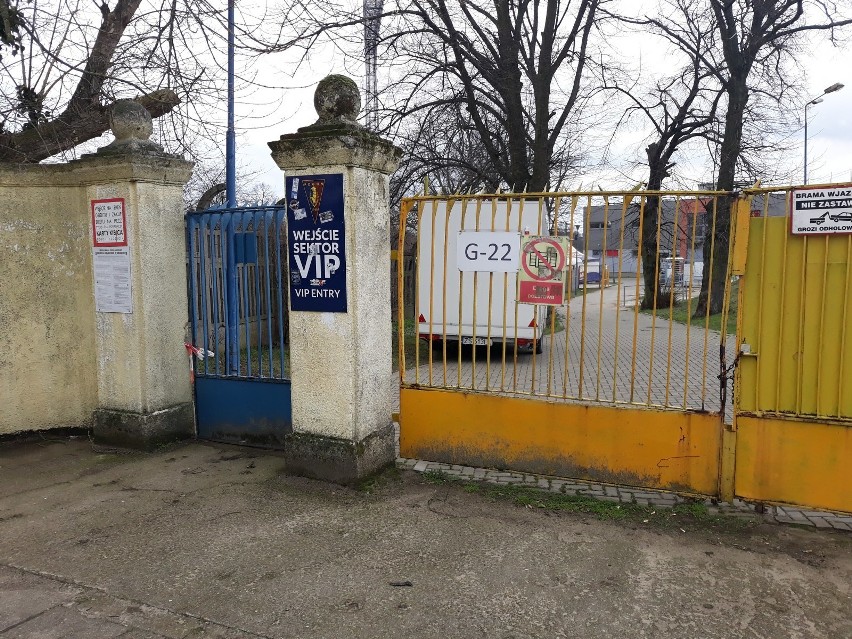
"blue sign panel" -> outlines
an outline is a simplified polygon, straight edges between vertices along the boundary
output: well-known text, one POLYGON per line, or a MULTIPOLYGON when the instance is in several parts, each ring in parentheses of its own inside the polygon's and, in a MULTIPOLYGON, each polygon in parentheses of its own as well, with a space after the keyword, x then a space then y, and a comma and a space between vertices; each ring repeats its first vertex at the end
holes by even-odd
POLYGON ((342 174, 288 177, 286 183, 289 266, 290 274, 290 303, 292 311, 330 312, 347 312, 346 279, 345 229, 342 174))

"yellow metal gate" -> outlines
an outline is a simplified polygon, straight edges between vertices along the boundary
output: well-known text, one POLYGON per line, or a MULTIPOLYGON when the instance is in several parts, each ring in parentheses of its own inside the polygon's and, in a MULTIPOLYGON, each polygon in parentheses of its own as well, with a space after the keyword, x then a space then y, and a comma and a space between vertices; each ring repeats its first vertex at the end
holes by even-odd
MULTIPOLYGON (((791 503, 852 512, 852 380, 852 332, 852 296, 849 289, 852 278, 852 234, 803 236, 791 234, 792 189, 774 190, 751 191, 752 201, 746 264, 740 288, 740 329, 736 411, 734 424, 736 465, 734 487, 736 494, 750 500, 791 503)), ((828 185, 825 190, 837 189, 839 185, 828 185)))
MULTIPOLYGON (((416 197, 402 201, 400 252, 407 233, 416 235, 415 320, 408 327, 402 314, 398 318, 401 391, 400 442, 402 455, 452 463, 505 468, 710 495, 720 492, 725 420, 731 421, 729 370, 736 343, 728 325, 731 277, 712 282, 717 236, 730 240, 725 194, 710 192, 666 192, 628 191, 416 197), (501 271, 492 266, 463 270, 463 261, 509 260, 519 249, 513 238, 555 236, 569 238, 569 249, 556 250, 552 265, 539 250, 518 255, 529 267, 560 271, 565 281, 565 299, 555 307, 520 303, 518 275, 524 264, 501 271), (723 299, 722 313, 695 313, 705 276, 712 294, 723 299)), ((730 268, 725 251, 723 274, 730 268)))

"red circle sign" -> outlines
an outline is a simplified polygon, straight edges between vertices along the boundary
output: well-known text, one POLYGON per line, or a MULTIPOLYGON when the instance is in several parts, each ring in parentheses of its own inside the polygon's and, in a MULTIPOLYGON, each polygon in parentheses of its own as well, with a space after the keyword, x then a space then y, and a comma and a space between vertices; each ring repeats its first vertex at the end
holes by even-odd
POLYGON ((565 254, 561 244, 551 238, 542 238, 528 242, 524 247, 523 251, 524 255, 535 252, 541 261, 548 266, 544 275, 534 272, 530 269, 526 259, 522 259, 522 265, 526 273, 533 279, 537 281, 547 281, 553 279, 555 272, 559 272, 564 268, 565 262, 565 254), (558 264, 554 266, 549 264, 544 255, 536 249, 536 244, 546 244, 555 248, 558 259, 558 264))

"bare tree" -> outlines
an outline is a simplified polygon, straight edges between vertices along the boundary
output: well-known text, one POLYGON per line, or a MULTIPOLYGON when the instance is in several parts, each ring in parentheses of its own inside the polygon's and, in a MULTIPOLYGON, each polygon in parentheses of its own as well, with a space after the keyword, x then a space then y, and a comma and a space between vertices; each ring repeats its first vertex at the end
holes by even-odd
POLYGON ((397 205, 400 198, 413 193, 417 186, 427 180, 431 193, 443 195, 483 190, 495 191, 501 186, 501 179, 465 109, 457 103, 450 102, 422 111, 411 117, 397 133, 394 141, 405 150, 401 164, 391 181, 391 206, 397 205))
MULTIPOLYGON (((34 3, 28 6, 3 0, 6 14, 16 16, 13 25, 14 43, 8 47, 3 59, 2 128, 0 135, 0 160, 38 162, 77 144, 101 135, 108 127, 108 105, 105 101, 113 61, 125 31, 139 8, 141 0, 119 0, 111 11, 105 2, 100 8, 100 23, 89 46, 77 40, 83 31, 91 34, 86 7, 81 0, 65 5, 67 11, 62 15, 63 5, 45 6, 34 3), (87 49, 87 56, 80 55, 82 47, 87 49)), ((136 97, 156 118, 170 111, 180 102, 177 93, 166 88, 136 97)))
MULTIPOLYGON (((197 154, 202 147, 215 156, 220 132, 214 113, 221 110, 219 98, 225 77, 220 61, 224 63, 225 7, 205 0, 107 0, 100 4, 86 0, 0 0, 0 162, 38 162, 60 154, 72 153, 77 146, 104 134, 109 128, 109 108, 116 99, 132 97, 144 105, 155 118, 167 117, 158 122, 158 134, 169 150, 197 154)), ((238 34, 247 49, 256 48, 263 35, 258 22, 243 14, 238 34)), ((254 79, 246 74, 240 78, 247 85, 254 79)))
MULTIPOLYGON (((768 84, 781 93, 790 84, 784 73, 784 59, 795 53, 797 47, 808 34, 826 34, 833 42, 840 28, 852 24, 852 7, 848 1, 816 0, 708 0, 713 13, 713 23, 717 32, 723 65, 712 65, 718 79, 724 86, 727 103, 719 150, 719 161, 716 188, 721 191, 734 191, 736 183, 736 175, 743 148, 743 129, 752 95, 768 84)), ((709 305, 711 314, 722 311, 730 238, 730 214, 733 197, 726 197, 721 201, 715 227, 715 237, 708 236, 704 243, 704 264, 713 263, 712 272, 702 279, 702 291, 696 310, 697 315, 703 315, 709 305), (712 293, 708 298, 708 289, 712 280, 712 293)))
MULTIPOLYGON (((600 20, 606 18, 598 9, 609 0, 401 0, 393 6, 385 3, 377 49, 382 85, 378 96, 381 133, 406 142, 415 124, 432 122, 435 113, 464 111, 465 135, 476 136, 475 144, 486 156, 480 172, 490 175, 495 170, 501 184, 514 191, 544 191, 552 181, 553 159, 564 153, 565 135, 576 123, 577 115, 596 88, 588 84, 587 71, 593 62, 593 37, 600 20)), ((363 15, 333 5, 310 11, 305 4, 289 13, 289 31, 281 40, 307 48, 325 41, 344 49, 348 60, 358 60, 363 15)))
MULTIPOLYGON (((186 211, 199 211, 214 207, 224 207, 227 203, 225 179, 225 167, 215 162, 205 162, 196 165, 192 175, 184 188, 184 207, 186 211)), ((273 187, 259 180, 257 172, 241 168, 237 173, 237 206, 272 205, 280 198, 273 187)))
MULTIPOLYGON (((405 151, 399 167, 390 180, 392 224, 398 225, 401 198, 423 192, 432 195, 447 195, 476 192, 497 193, 508 187, 480 138, 463 103, 451 101, 414 114, 406 122, 406 126, 397 132, 395 140, 405 151)), ((578 155, 570 152, 568 143, 555 148, 551 161, 551 190, 559 190, 567 179, 576 173, 578 155)), ((553 198, 546 198, 545 210, 550 215, 553 209, 553 198)), ((411 215, 407 221, 411 228, 416 227, 416 215, 411 215)))
POLYGON ((471 0, 412 0, 406 15, 414 18, 419 37, 412 43, 389 36, 388 44, 396 47, 407 46, 407 54, 413 59, 413 86, 427 93, 436 85, 441 89, 409 111, 449 102, 460 103, 468 112, 470 121, 489 160, 509 189, 516 192, 545 190, 550 182, 553 156, 561 137, 590 90, 584 79, 589 62, 589 42, 595 26, 601 0, 494 0, 485 4, 471 0), (558 81, 567 89, 557 90, 558 81), (445 91, 448 86, 459 90, 445 91))
MULTIPOLYGON (((683 146, 695 139, 711 137, 723 91, 714 71, 706 65, 713 58, 716 48, 715 30, 707 15, 702 15, 693 1, 675 0, 661 6, 658 13, 665 16, 666 28, 661 28, 661 19, 636 19, 620 16, 620 20, 628 24, 641 26, 674 47, 674 52, 686 55, 683 66, 674 74, 659 80, 648 91, 637 90, 636 85, 625 87, 620 82, 609 83, 607 87, 626 96, 630 104, 625 113, 625 120, 639 113, 652 127, 651 139, 645 149, 648 169, 647 191, 660 191, 675 165, 674 157, 683 146)), ((630 207, 626 224, 641 230, 640 242, 644 289, 642 307, 650 308, 655 297, 660 297, 660 275, 658 247, 663 239, 657 237, 661 204, 659 196, 651 195, 647 199, 643 210, 636 206, 630 207)))

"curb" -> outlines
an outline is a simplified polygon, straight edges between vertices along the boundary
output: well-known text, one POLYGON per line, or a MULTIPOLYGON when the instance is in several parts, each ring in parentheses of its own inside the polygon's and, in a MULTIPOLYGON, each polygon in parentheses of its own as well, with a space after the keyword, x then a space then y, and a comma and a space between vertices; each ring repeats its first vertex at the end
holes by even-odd
POLYGON ((562 494, 586 496, 605 501, 630 503, 661 508, 670 508, 678 504, 701 502, 710 514, 719 514, 737 517, 756 517, 773 524, 806 526, 852 533, 852 515, 786 506, 762 504, 752 504, 736 498, 732 504, 709 498, 687 497, 674 493, 651 489, 611 485, 588 481, 482 468, 399 457, 396 462, 398 468, 421 473, 431 472, 466 481, 478 481, 500 485, 517 485, 562 494))

